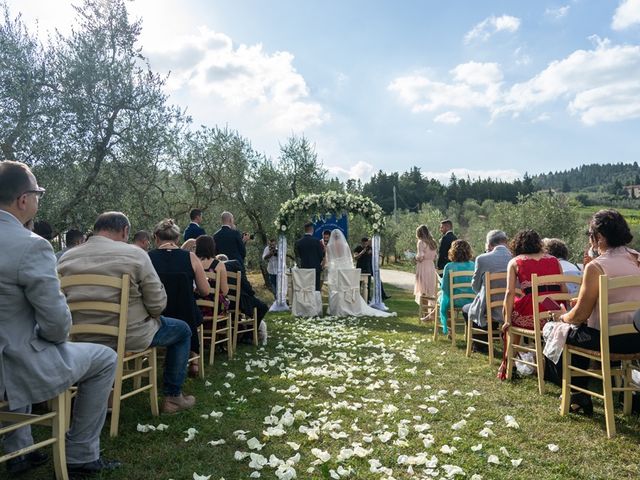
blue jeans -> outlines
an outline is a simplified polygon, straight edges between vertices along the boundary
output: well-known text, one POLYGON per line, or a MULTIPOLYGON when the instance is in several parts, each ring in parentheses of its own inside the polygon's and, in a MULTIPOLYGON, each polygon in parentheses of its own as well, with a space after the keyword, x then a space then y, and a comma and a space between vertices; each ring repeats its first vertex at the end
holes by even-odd
POLYGON ((163 393, 167 396, 177 396, 181 394, 182 386, 186 377, 186 371, 190 348, 192 332, 188 324, 182 320, 161 316, 160 319, 161 324, 160 328, 155 335, 150 346, 155 347, 166 347, 166 353, 163 378, 163 393))

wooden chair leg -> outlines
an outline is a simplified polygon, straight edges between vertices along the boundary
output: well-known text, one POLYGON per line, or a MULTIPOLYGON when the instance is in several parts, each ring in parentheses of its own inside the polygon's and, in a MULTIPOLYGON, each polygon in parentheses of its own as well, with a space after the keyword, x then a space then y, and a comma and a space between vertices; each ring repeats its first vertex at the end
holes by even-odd
POLYGON ((57 441, 53 445, 53 457, 55 476, 57 480, 68 480, 68 476, 66 460, 65 434, 67 430, 66 405, 66 401, 68 398, 67 391, 57 396, 53 401, 53 410, 57 412, 57 416, 53 419, 52 428, 52 435, 57 441))
MULTIPOLYGON (((470 357, 471 355, 472 345, 473 339, 472 332, 472 328, 469 326, 467 326, 466 343, 466 357, 470 357)), ((467 322, 471 322, 470 318, 467 322)))
POLYGON ((539 394, 543 395, 545 391, 544 370, 544 361, 545 363, 543 352, 542 339, 537 337, 535 339, 536 360, 537 368, 537 379, 539 394))
POLYGON ((257 310, 258 309, 254 308, 253 317, 253 342, 255 346, 257 346, 259 342, 258 341, 258 327, 257 314, 257 310))
POLYGON ((149 373, 149 381, 152 386, 149 391, 151 411, 153 416, 159 416, 158 384, 157 351, 154 347, 148 359, 151 370, 149 373))
POLYGON ((514 363, 513 355, 514 351, 513 345, 514 337, 510 331, 509 331, 507 335, 507 363, 506 380, 512 380, 512 374, 514 363))
POLYGON ((65 392, 65 427, 66 427, 65 431, 69 431, 70 427, 72 412, 71 405, 72 407, 72 390, 68 388, 65 392))
POLYGON ((214 357, 215 353, 217 336, 218 324, 219 322, 217 318, 213 318, 212 321, 212 329, 210 346, 209 359, 209 365, 212 366, 214 365, 214 357))
POLYGON ((202 324, 198 328, 199 351, 200 351, 198 360, 199 364, 199 379, 205 379, 204 356, 205 349, 204 346, 204 328, 202 324))
MULTIPOLYGON (((623 387, 627 388, 631 387, 632 375, 631 363, 627 361, 622 361, 621 368, 623 369, 624 375, 623 387)), ((625 390, 623 394, 623 414, 627 416, 631 415, 632 409, 632 390, 625 390)))
POLYGON ((119 420, 120 409, 121 403, 123 367, 123 362, 120 358, 116 370, 116 374, 114 382, 111 417, 110 428, 110 436, 115 438, 118 434, 119 420))
POLYGON ((489 321, 487 325, 487 340, 488 356, 489 364, 491 365, 493 364, 494 354, 494 346, 492 321, 489 321))
POLYGON ((455 328, 456 324, 455 317, 455 313, 450 319, 450 329, 449 329, 451 337, 451 343, 452 347, 455 347, 456 343, 456 333, 455 328))
POLYGON ((609 362, 601 362, 602 367, 601 369, 602 375, 604 400, 605 416, 607 435, 608 438, 613 438, 616 434, 616 430, 614 413, 613 396, 611 376, 611 368, 609 362))
POLYGON ((232 328, 232 322, 230 316, 227 322, 227 342, 228 358, 230 361, 233 357, 233 354, 236 348, 237 344, 237 336, 238 320, 238 316, 235 316, 234 320, 234 324, 232 328))
POLYGON ((569 367, 571 363, 571 353, 565 347, 562 357, 562 370, 563 374, 562 381, 562 391, 560 413, 563 417, 569 413, 570 406, 571 387, 571 371, 569 367))
MULTIPOLYGON (((136 390, 142 387, 142 375, 136 375, 133 379, 133 385, 136 390)), ((142 369, 143 362, 143 358, 141 357, 137 357, 137 358, 133 360, 135 370, 138 371, 142 369)))

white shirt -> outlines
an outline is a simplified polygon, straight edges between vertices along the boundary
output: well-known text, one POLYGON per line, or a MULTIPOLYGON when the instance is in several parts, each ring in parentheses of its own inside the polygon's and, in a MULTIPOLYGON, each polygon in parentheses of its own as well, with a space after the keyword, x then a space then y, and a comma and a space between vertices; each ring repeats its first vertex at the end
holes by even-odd
MULTIPOLYGON (((276 275, 277 273, 278 258, 276 254, 268 259, 267 270, 268 274, 272 275, 276 275)), ((267 258, 266 258, 269 254, 270 253, 270 249, 268 245, 267 245, 264 250, 262 256, 263 260, 267 260, 267 258)))

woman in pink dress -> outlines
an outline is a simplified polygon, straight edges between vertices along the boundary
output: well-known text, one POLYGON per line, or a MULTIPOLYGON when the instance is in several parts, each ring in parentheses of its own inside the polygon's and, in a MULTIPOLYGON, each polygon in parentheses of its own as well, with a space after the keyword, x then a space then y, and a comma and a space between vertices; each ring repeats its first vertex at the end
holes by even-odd
MULTIPOLYGON (((431 235, 426 225, 420 225, 416 231, 417 244, 416 265, 416 281, 414 289, 415 301, 420 305, 420 299, 422 295, 433 298, 435 297, 436 289, 436 271, 434 262, 437 255, 437 244, 431 235)), ((425 319, 431 319, 435 314, 432 307, 430 314, 425 319)))

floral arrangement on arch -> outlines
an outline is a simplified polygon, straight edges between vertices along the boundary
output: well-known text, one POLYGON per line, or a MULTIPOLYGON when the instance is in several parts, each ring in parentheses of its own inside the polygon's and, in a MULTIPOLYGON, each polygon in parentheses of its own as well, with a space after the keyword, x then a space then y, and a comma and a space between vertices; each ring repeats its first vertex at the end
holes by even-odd
POLYGON ((281 208, 276 219, 275 224, 280 232, 286 232, 292 219, 298 214, 310 212, 317 218, 333 215, 339 216, 350 212, 361 215, 370 225, 374 234, 379 234, 386 224, 382 208, 370 199, 360 195, 338 193, 334 191, 330 191, 323 194, 313 194, 301 195, 284 203, 281 208))

